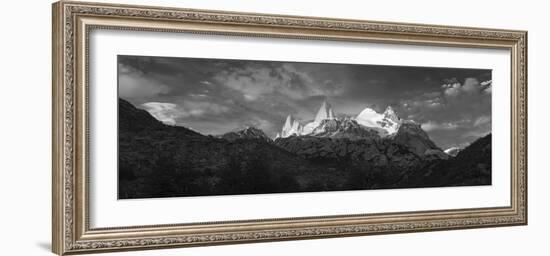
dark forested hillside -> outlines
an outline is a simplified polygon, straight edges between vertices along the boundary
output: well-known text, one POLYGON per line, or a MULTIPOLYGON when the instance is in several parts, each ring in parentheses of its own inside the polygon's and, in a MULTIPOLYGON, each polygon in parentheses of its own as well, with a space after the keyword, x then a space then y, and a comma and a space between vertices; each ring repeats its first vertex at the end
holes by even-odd
POLYGON ((127 101, 119 99, 119 199, 188 196, 242 194, 345 190, 460 185, 485 185, 491 183, 491 139, 490 135, 475 142, 453 158, 442 153, 417 126, 406 126, 394 136, 382 139, 371 136, 359 139, 355 124, 338 125, 334 127, 353 127, 353 134, 338 131, 337 137, 293 136, 272 141, 260 129, 250 128, 217 137, 203 135, 184 127, 166 125, 158 121, 146 111, 137 108, 127 101))
POLYGON ((492 165, 491 156, 491 150, 492 136, 490 134, 477 140, 467 147, 460 151, 456 157, 443 161, 438 161, 431 163, 415 172, 410 172, 405 175, 400 182, 401 186, 413 187, 422 186, 430 187, 438 186, 491 185, 491 169, 492 165))

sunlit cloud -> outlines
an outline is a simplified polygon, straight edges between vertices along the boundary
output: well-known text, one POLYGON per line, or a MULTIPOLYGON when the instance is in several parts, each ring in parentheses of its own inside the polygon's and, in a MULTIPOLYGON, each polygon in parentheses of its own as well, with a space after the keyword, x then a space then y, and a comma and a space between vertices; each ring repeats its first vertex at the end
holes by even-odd
POLYGON ((176 119, 180 116, 180 112, 177 109, 177 105, 172 103, 152 102, 142 104, 142 107, 158 120, 166 124, 171 125, 176 125, 176 119))

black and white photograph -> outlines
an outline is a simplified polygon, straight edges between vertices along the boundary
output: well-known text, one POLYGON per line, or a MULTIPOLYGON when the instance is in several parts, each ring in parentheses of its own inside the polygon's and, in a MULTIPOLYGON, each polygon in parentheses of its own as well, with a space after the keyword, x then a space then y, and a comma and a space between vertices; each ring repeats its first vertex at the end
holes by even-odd
POLYGON ((482 69, 294 62, 118 55, 118 198, 123 199, 333 191, 491 185, 491 109, 492 70, 482 69))
POLYGON ((547 75, 550 43, 548 4, 543 1, 504 2, 495 0, 446 2, 433 0, 358 1, 270 0, 258 1, 32 0, 5 2, 2 19, 2 108, 0 178, 2 255, 45 256, 51 255, 206 256, 327 256, 402 255, 415 256, 512 255, 543 255, 548 250, 550 175, 548 170, 550 139, 550 88, 547 75))

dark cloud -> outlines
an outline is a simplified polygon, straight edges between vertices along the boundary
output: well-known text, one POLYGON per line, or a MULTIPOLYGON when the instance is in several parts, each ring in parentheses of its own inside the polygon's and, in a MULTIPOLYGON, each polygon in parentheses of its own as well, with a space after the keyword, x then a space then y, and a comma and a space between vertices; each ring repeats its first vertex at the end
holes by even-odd
POLYGON ((234 60, 133 56, 118 56, 119 95, 139 107, 146 109, 165 123, 187 126, 205 134, 220 134, 250 126, 257 126, 273 137, 281 128, 286 116, 290 114, 304 121, 312 120, 322 101, 329 100, 338 116, 355 116, 367 106, 381 112, 388 106, 392 106, 402 118, 411 119, 422 124, 432 138, 440 147, 461 146, 491 131, 491 70, 471 69, 336 64, 234 60))

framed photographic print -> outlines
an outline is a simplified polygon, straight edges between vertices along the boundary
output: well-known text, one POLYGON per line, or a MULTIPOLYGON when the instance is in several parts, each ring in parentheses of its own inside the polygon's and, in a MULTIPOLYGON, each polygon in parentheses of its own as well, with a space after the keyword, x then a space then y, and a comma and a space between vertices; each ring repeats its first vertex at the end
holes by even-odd
POLYGON ((53 252, 60 254, 191 246, 490 227, 527 224, 527 32, 520 31, 259 14, 61 1, 53 4, 53 252))

